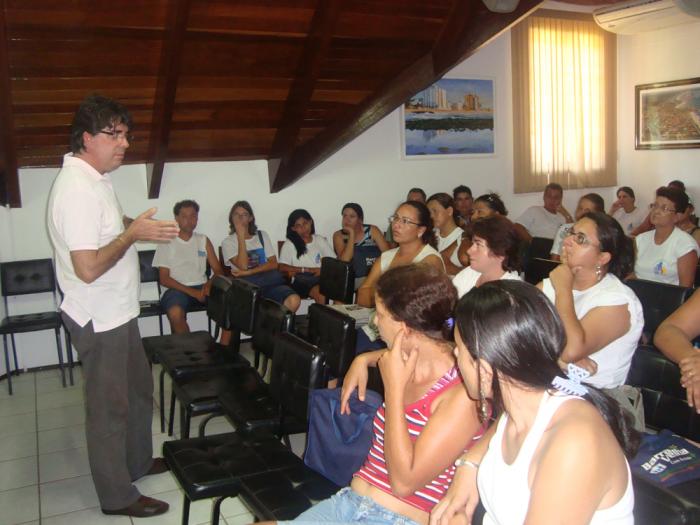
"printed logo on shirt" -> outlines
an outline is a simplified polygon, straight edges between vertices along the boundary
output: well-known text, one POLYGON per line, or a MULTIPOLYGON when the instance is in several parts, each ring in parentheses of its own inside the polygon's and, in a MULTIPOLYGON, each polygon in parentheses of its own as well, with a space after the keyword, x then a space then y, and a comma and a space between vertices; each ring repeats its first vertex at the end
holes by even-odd
POLYGON ((319 265, 320 265, 321 261, 321 254, 319 253, 317 253, 315 257, 315 263, 319 265))
POLYGON ((665 275, 668 273, 668 269, 664 266, 663 261, 661 261, 655 265, 653 269, 655 275, 665 275))
POLYGON ((248 269, 256 268, 258 266, 265 263, 267 259, 264 252, 264 248, 257 248, 247 251, 248 257, 248 269))
POLYGON ((205 257, 207 256, 206 251, 202 250, 198 250, 197 254, 198 254, 199 257, 205 257))

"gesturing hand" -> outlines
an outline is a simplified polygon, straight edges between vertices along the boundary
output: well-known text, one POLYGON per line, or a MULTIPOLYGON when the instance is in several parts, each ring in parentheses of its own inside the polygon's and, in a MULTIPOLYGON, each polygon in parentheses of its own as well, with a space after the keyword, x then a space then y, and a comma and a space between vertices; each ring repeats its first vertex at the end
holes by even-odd
POLYGON ((395 337, 391 349, 384 354, 380 359, 378 363, 384 385, 386 391, 403 391, 406 385, 411 379, 415 371, 418 356, 418 352, 414 349, 406 353, 404 350, 406 336, 404 331, 400 330, 395 337))
POLYGON ((132 221, 124 234, 133 242, 138 241, 153 241, 158 242, 167 241, 178 235, 179 231, 179 226, 175 221, 161 220, 156 220, 152 218, 158 210, 154 207, 141 214, 132 221))

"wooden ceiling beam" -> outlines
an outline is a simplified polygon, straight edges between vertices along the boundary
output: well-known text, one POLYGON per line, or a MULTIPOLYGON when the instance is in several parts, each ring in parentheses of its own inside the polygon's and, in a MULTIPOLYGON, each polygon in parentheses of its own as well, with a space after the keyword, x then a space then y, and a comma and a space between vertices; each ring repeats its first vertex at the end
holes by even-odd
POLYGON ((313 92, 320 73, 323 60, 327 57, 333 34, 339 15, 342 2, 338 0, 319 0, 318 7, 314 13, 309 31, 285 105, 282 116, 273 141, 268 164, 268 171, 271 189, 274 186, 280 164, 276 159, 281 159, 285 157, 295 148, 303 121, 310 103, 313 92))
POLYGON ((5 0, 0 0, 0 203, 14 207, 21 207, 21 201, 17 157, 15 146, 16 142, 14 134, 14 121, 12 109, 12 96, 10 88, 10 73, 8 51, 8 36, 6 24, 6 9, 5 0))
POLYGON ((502 32, 539 5, 542 0, 521 0, 517 10, 508 14, 498 14, 488 11, 480 0, 454 0, 450 16, 445 23, 439 37, 430 51, 405 69, 343 119, 283 157, 269 162, 269 171, 275 173, 274 181, 271 185, 271 191, 276 192, 289 186, 398 107, 415 94, 441 78, 445 72, 473 53, 486 42, 502 32))
POLYGON ((185 34, 191 6, 191 0, 176 0, 171 3, 168 12, 166 34, 161 52, 161 57, 150 136, 151 138, 150 149, 148 157, 152 162, 146 164, 148 198, 154 199, 159 197, 160 189, 164 167, 167 158, 172 120, 178 81, 180 74, 185 34))

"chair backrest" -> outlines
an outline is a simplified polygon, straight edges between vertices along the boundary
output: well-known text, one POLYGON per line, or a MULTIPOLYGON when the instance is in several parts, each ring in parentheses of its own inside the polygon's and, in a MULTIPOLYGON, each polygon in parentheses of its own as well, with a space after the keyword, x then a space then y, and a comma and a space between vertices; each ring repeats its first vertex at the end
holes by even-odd
POLYGON ((309 307, 308 314, 309 321, 308 338, 309 342, 319 347, 325 353, 325 364, 329 374, 342 380, 355 356, 356 337, 355 322, 353 318, 342 313, 327 305, 313 304, 309 307))
POLYGON ((700 441, 700 415, 687 405, 685 389, 680 385, 680 371, 677 365, 668 359, 656 349, 649 345, 640 345, 635 352, 626 383, 641 389, 643 398, 646 426, 658 429, 668 429, 683 437, 696 441, 700 441))
POLYGON ((697 502, 697 498, 693 497, 692 500, 679 493, 675 487, 665 488, 657 485, 639 476, 633 475, 633 485, 635 498, 634 511, 634 521, 636 525, 657 525, 662 523, 666 525, 688 525, 694 523, 700 523, 700 507, 697 502))
POLYGON ((282 332, 288 332, 291 330, 294 314, 284 306, 270 299, 264 298, 258 301, 257 310, 254 321, 254 328, 252 336, 252 345, 255 351, 262 353, 265 357, 272 358, 274 353, 275 339, 278 334, 282 332))
POLYGON ((624 282, 635 292, 642 305, 645 323, 644 326, 644 335, 650 341, 659 325, 672 313, 682 305, 692 293, 693 289, 674 285, 652 281, 637 279, 631 279, 624 282))
POLYGON ((209 296, 207 300, 207 316, 217 324, 220 328, 228 330, 230 327, 229 304, 229 293, 232 286, 232 279, 221 276, 216 276, 212 281, 209 296))
POLYGON ((152 262, 155 254, 155 250, 144 250, 138 252, 140 272, 140 282, 144 283, 151 282, 159 282, 159 271, 158 267, 153 267, 152 262))
POLYGON ((323 352, 319 348, 288 332, 283 332, 276 336, 275 341, 270 384, 270 393, 280 404, 281 412, 304 421, 308 419, 308 400, 310 391, 324 386, 325 377, 323 352))
POLYGON ((560 263, 552 260, 539 258, 529 259, 524 267, 524 275, 525 281, 531 284, 536 285, 544 279, 548 277, 550 272, 556 268, 560 263))
POLYGON ((344 303, 352 303, 354 292, 354 272, 352 268, 352 264, 332 257, 324 257, 321 262, 320 283, 320 291, 327 299, 340 301, 344 303))
POLYGON ((233 330, 239 333, 244 332, 248 334, 252 334, 254 330, 254 325, 255 315, 259 298, 259 287, 243 279, 233 279, 228 294, 227 308, 228 322, 223 328, 233 330))
POLYGON ((55 294, 56 290, 56 282, 52 259, 40 259, 8 262, 0 264, 0 285, 2 288, 2 295, 5 297, 29 294, 51 292, 55 294))
POLYGON ((553 243, 553 239, 538 237, 533 237, 530 243, 528 250, 528 259, 537 258, 548 259, 550 256, 551 250, 553 243))

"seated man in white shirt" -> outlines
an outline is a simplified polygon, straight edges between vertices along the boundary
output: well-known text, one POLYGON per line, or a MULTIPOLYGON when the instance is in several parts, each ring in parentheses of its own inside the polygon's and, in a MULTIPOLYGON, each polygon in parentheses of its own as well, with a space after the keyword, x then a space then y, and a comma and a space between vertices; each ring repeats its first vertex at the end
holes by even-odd
POLYGON ((520 238, 530 241, 534 237, 553 239, 561 225, 574 222, 570 213, 562 206, 563 188, 558 183, 550 183, 545 188, 543 196, 544 206, 532 206, 525 211, 515 222, 515 226, 520 238))
POLYGON ((215 275, 222 275, 223 271, 210 240, 205 235, 194 232, 198 222, 199 205, 194 200, 183 200, 174 206, 173 212, 180 229, 179 235, 169 242, 158 246, 153 261, 153 266, 159 268, 159 279, 161 285, 168 288, 161 298, 161 304, 167 315, 173 333, 186 333, 190 331, 187 322, 187 313, 204 304, 209 293, 210 282, 207 278, 206 269, 208 262, 215 275))

